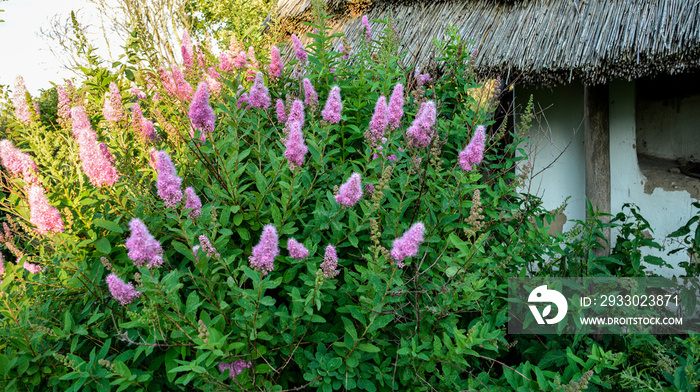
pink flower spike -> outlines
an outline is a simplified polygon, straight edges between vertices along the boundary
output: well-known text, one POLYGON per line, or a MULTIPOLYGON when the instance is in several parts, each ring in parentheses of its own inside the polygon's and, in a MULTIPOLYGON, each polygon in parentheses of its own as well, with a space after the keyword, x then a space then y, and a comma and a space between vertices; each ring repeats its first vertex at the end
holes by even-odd
POLYGON ((60 119, 67 121, 70 117, 70 100, 66 91, 64 87, 59 85, 57 86, 58 104, 57 109, 58 109, 57 113, 60 119))
POLYGON ((436 109, 433 101, 429 101, 422 103, 421 107, 412 124, 406 132, 409 146, 416 148, 425 148, 431 143, 434 132, 433 130, 436 120, 436 109))
POLYGON ((213 94, 217 96, 221 94, 222 86, 220 82, 221 77, 214 67, 210 67, 206 76, 206 83, 208 84, 209 88, 213 94))
POLYGON ((369 130, 365 134, 368 143, 373 147, 377 147, 382 139, 384 138, 384 134, 388 124, 388 110, 385 96, 380 96, 376 103, 374 113, 369 125, 369 130))
POLYGON ((324 259, 320 266, 321 270, 323 274, 324 278, 333 278, 339 274, 338 268, 338 262, 337 253, 335 247, 331 245, 328 245, 325 250, 324 259))
POLYGON ((369 23, 367 15, 362 16, 362 24, 363 28, 366 38, 367 41, 370 42, 372 38, 371 34, 372 32, 369 23))
POLYGON ((135 289, 131 283, 126 283, 120 278, 116 274, 112 273, 107 276, 106 281, 111 294, 121 305, 125 306, 133 302, 133 300, 140 297, 141 293, 135 289))
POLYGON ((286 113, 284 101, 282 99, 278 98, 276 104, 276 113, 279 125, 280 124, 284 124, 287 120, 287 115, 286 113))
POLYGON ((29 272, 33 274, 38 274, 44 269, 40 266, 29 262, 24 261, 23 268, 27 270, 29 272))
POLYGON ((41 234, 45 234, 49 232, 54 232, 56 233, 64 231, 64 223, 58 210, 49 204, 48 200, 42 187, 35 185, 31 185, 28 190, 28 202, 30 206, 30 223, 34 224, 37 228, 37 232, 41 234))
POLYGON ((303 165, 304 157, 308 151, 308 148, 305 144, 300 122, 292 122, 287 125, 288 134, 286 144, 286 149, 284 154, 292 170, 303 165))
POLYGON ((220 257, 220 255, 213 245, 212 245, 210 241, 206 235, 201 235, 198 237, 201 249, 206 253, 207 257, 211 258, 216 257, 220 257))
POLYGON ((324 108, 322 111, 322 118, 332 124, 336 124, 340 122, 341 118, 342 104, 340 93, 340 89, 338 86, 334 86, 331 90, 328 97, 324 108))
POLYGON ((165 69, 162 65, 158 70, 160 80, 164 88, 170 95, 177 96, 177 90, 173 76, 173 74, 165 69))
POLYGON ((282 76, 283 66, 280 54, 279 48, 273 45, 271 48, 269 70, 269 74, 271 78, 278 78, 282 76))
POLYGON ((264 85, 264 78, 262 72, 257 72, 255 77, 255 81, 249 92, 249 98, 248 102, 251 107, 266 109, 268 109, 271 101, 268 88, 264 85))
POLYGON ((181 185, 182 179, 178 176, 175 168, 168 154, 164 151, 159 151, 156 165, 158 176, 157 180, 158 196, 164 201, 166 208, 174 208, 182 199, 183 195, 181 189, 181 185))
POLYGON ((12 99, 16 118, 26 125, 34 122, 33 118, 34 114, 32 109, 30 107, 27 98, 29 95, 25 86, 24 80, 21 76, 17 76, 15 83, 12 99))
POLYGON ((297 34, 292 34, 291 38, 294 46, 295 48, 295 53, 297 58, 303 63, 307 62, 308 57, 307 53, 304 47, 301 43, 296 35, 297 34))
POLYGON ((196 194, 194 189, 191 187, 187 187, 185 191, 186 199, 185 205, 184 209, 188 209, 192 210, 188 213, 189 219, 194 219, 200 217, 202 213, 201 208, 202 204, 199 198, 196 194))
POLYGON ((144 117, 140 106, 138 103, 134 103, 131 108, 132 110, 132 127, 134 131, 139 137, 140 140, 145 143, 156 139, 156 136, 153 124, 152 122, 144 117))
POLYGON ((110 122, 115 123, 120 122, 124 117, 124 112, 121 95, 117 85, 112 81, 109 86, 109 98, 105 95, 103 110, 103 115, 106 120, 110 122))
POLYGON ((25 183, 30 184, 40 185, 41 183, 37 175, 38 171, 37 165, 29 154, 24 153, 14 146, 10 141, 5 139, 5 140, 0 141, 0 159, 4 167, 13 175, 21 175, 25 183))
POLYGON ((97 187, 114 185, 119 177, 117 170, 112 165, 109 158, 105 154, 106 148, 101 148, 97 140, 97 136, 90 123, 82 106, 72 107, 71 116, 73 118, 72 127, 73 134, 78 144, 80 157, 83 171, 90 180, 91 184, 97 187))
POLYGON ((297 260, 302 260, 309 256, 309 250, 305 248, 304 245, 299 242, 293 238, 289 238, 287 244, 287 248, 290 256, 297 260))
POLYGON ((214 112, 209 103, 209 87, 206 82, 200 82, 198 86, 197 91, 189 107, 189 117, 193 128, 197 130, 201 130, 208 133, 213 133, 215 129, 215 124, 216 118, 214 112))
POLYGON ((160 244, 149 232, 145 224, 139 218, 133 218, 130 222, 130 226, 131 236, 127 239, 126 244, 128 251, 128 256, 138 268, 145 265, 147 268, 158 267, 162 265, 163 261, 163 251, 160 244))
POLYGON ((233 60, 233 66, 236 68, 241 69, 245 68, 248 63, 246 54, 243 50, 237 54, 233 60))
POLYGON ((396 261, 399 268, 403 267, 402 261, 409 257, 415 256, 418 254, 419 246, 424 240, 425 225, 421 222, 417 222, 410 227, 403 235, 403 236, 394 240, 392 246, 390 253, 393 259, 396 261))
POLYGON ((181 50, 183 61, 183 66, 187 69, 192 68, 193 64, 193 46, 191 42, 190 37, 187 31, 188 30, 184 30, 182 39, 182 43, 181 50))
POLYGON ((318 96, 313 86, 308 78, 303 78, 303 86, 305 94, 305 99, 304 103, 308 106, 318 106, 318 96))
POLYGON ((352 207, 359 201, 363 194, 361 181, 360 174, 355 172, 350 177, 347 182, 341 185, 338 193, 335 197, 336 202, 346 207, 352 207))
POLYGON ((305 121, 304 106, 303 102, 299 100, 295 100, 293 103, 286 123, 288 127, 293 123, 299 123, 302 129, 305 121))
POLYGON ((4 274, 5 270, 4 259, 1 253, 0 254, 0 276, 2 276, 4 274))
POLYGON ((388 115, 389 127, 394 130, 398 129, 400 125, 401 119, 403 116, 404 112, 403 108, 404 104, 403 91, 403 86, 401 83, 397 83, 394 88, 389 103, 388 115))
POLYGON ((131 87, 129 91, 131 95, 137 99, 137 100, 146 99, 147 97, 147 95, 137 87, 135 86, 133 87, 131 87))
POLYGON ((189 101, 192 97, 193 92, 192 86, 188 83, 179 67, 174 66, 172 70, 173 78, 175 84, 176 92, 180 100, 185 101, 189 101))
POLYGON ((274 258, 279 255, 280 251, 278 243, 279 241, 276 226, 269 224, 264 226, 260 241, 252 250, 252 254, 249 258, 251 268, 258 269, 265 275, 274 269, 274 258))
POLYGON ((459 154, 459 162, 462 169, 466 171, 471 171, 473 166, 480 164, 483 159, 483 155, 485 146, 485 126, 479 125, 474 133, 470 142, 459 154))
POLYGON ((228 372, 228 376, 232 379, 241 373, 247 368, 251 368, 252 364, 251 362, 241 361, 236 361, 229 363, 225 363, 223 362, 219 363, 218 368, 220 372, 224 373, 228 372))
POLYGON ((220 71, 229 72, 233 70, 233 59, 234 55, 229 51, 223 51, 219 56, 219 63, 218 67, 220 71))

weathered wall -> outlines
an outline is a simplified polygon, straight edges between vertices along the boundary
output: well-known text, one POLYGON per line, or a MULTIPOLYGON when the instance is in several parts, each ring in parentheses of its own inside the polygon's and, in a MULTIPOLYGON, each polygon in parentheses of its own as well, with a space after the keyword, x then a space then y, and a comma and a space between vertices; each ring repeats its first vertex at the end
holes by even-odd
POLYGON ((669 159, 684 158, 690 160, 700 160, 700 104, 700 77, 683 75, 672 77, 666 77, 650 80, 641 80, 637 82, 637 137, 639 153, 669 159))
MULTIPOLYGON (((572 219, 584 220, 585 216, 585 175, 583 135, 583 87, 579 83, 557 87, 553 90, 545 89, 516 89, 516 106, 524 107, 530 94, 534 94, 537 110, 543 109, 543 114, 539 115, 530 132, 531 143, 524 148, 531 153, 533 163, 532 174, 542 171, 529 181, 529 192, 542 197, 546 209, 554 209, 560 206, 567 197, 571 195, 565 212, 567 220, 562 229, 567 230, 573 227, 572 219)), ((674 266, 688 258, 685 254, 665 255, 673 247, 671 242, 666 240, 666 236, 686 222, 694 214, 691 204, 694 200, 688 192, 680 188, 673 191, 655 188, 645 194, 645 185, 648 181, 640 169, 637 157, 638 140, 637 135, 638 123, 635 82, 613 81, 610 85, 609 95, 611 197, 611 210, 613 214, 619 213, 626 202, 636 204, 653 229, 653 235, 657 242, 667 246, 666 252, 651 251, 644 253, 662 257, 674 266)), ((683 274, 682 268, 677 267, 672 270, 652 270, 664 275, 683 274)), ((700 104, 695 107, 695 113, 700 113, 700 104)), ((696 149, 696 156, 700 157, 700 149, 696 149)), ((617 237, 617 232, 612 232, 612 238, 617 237)), ((665 131, 671 133, 672 129, 667 127, 665 131)))
MULTIPOLYGON (((679 253, 673 256, 665 255, 673 247, 670 241, 666 240, 666 236, 685 223, 693 214, 692 202, 697 201, 685 190, 668 191, 656 187, 651 194, 645 192, 644 185, 648 180, 641 170, 638 163, 636 147, 640 145, 636 132, 639 128, 638 119, 645 118, 647 114, 636 113, 635 96, 636 98, 635 82, 615 81, 610 84, 611 174, 611 206, 614 213, 620 211, 625 203, 635 203, 639 208, 641 213, 648 221, 654 231, 652 235, 659 244, 666 245, 668 249, 664 252, 652 251, 646 253, 661 257, 676 267, 680 261, 687 260, 687 255, 679 253)), ((667 269, 659 270, 654 267, 649 269, 665 275, 682 274, 683 270, 677 266, 673 271, 667 269)), ((674 134, 676 129, 669 126, 664 130, 668 134, 674 134)), ((700 112, 700 105, 695 110, 700 112)), ((614 238, 617 233, 612 233, 614 238)))
POLYGON ((536 119, 532 124, 528 137, 530 141, 524 148, 529 154, 532 165, 531 172, 534 176, 526 184, 524 191, 542 197, 545 208, 552 210, 562 205, 570 195, 567 206, 563 213, 566 217, 566 223, 562 226, 565 231, 575 226, 571 219, 583 220, 585 216, 585 164, 583 137, 583 85, 574 83, 553 89, 543 88, 516 88, 515 95, 516 106, 522 111, 532 94, 535 100, 536 119))

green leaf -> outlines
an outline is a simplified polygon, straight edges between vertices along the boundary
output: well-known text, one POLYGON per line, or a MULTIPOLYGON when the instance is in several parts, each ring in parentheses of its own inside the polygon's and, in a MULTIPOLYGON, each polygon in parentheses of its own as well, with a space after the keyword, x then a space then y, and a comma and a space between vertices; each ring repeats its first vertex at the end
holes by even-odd
POLYGON ((381 350, 376 346, 372 344, 368 343, 362 343, 364 344, 359 344, 357 347, 359 350, 367 352, 372 353, 380 352, 381 350))
POLYGON ((109 254, 111 251, 111 245, 108 239, 103 237, 96 241, 94 243, 95 248, 99 251, 105 254, 109 254))
POLYGON ((95 219, 94 218, 93 223, 95 226, 103 228, 113 232, 122 233, 123 233, 123 231, 121 227, 116 223, 108 220, 100 219, 95 219))
POLYGON ((390 323, 394 318, 394 314, 385 314, 387 315, 382 315, 376 318, 370 325, 367 332, 368 333, 378 330, 384 327, 390 323))

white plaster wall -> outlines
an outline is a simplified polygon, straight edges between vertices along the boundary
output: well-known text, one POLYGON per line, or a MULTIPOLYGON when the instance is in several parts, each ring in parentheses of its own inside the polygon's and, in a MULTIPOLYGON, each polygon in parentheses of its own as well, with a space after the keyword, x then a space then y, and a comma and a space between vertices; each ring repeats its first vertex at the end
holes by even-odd
POLYGON ((528 134, 529 143, 522 146, 527 152, 532 166, 530 171, 533 175, 521 190, 541 197, 545 208, 551 210, 558 208, 570 197, 564 210, 567 220, 563 228, 566 232, 576 224, 571 219, 581 220, 585 219, 585 174, 583 136, 583 85, 573 83, 553 89, 542 88, 532 89, 516 87, 515 100, 518 111, 524 110, 531 95, 534 97, 536 117, 528 134))
MULTIPOLYGON (((652 235, 657 242, 670 248, 665 251, 653 251, 645 253, 662 257, 676 268, 660 270, 652 266, 648 269, 663 275, 683 275, 683 270, 677 265, 681 261, 687 260, 687 255, 679 253, 670 257, 666 254, 672 247, 666 236, 685 223, 693 214, 692 199, 687 191, 666 191, 656 187, 651 195, 644 192, 644 183, 646 179, 639 168, 636 147, 637 143, 636 126, 635 82, 613 81, 610 85, 610 126, 611 176, 611 209, 613 213, 620 212, 624 203, 633 203, 638 206, 641 214, 649 223, 653 231, 652 235)), ((675 129, 666 128, 665 132, 672 133, 675 129)), ((612 233, 613 239, 618 233, 612 233)))
MULTIPOLYGON (((567 207, 564 212, 567 218, 564 230, 570 230, 574 225, 571 219, 584 220, 586 208, 585 187, 585 161, 583 135, 583 86, 579 84, 570 84, 552 89, 516 89, 516 106, 522 111, 532 93, 535 99, 538 115, 529 133, 530 144, 522 146, 530 155, 533 176, 521 190, 541 197, 545 208, 551 210, 558 207, 570 196, 567 207)), ((678 266, 678 262, 687 260, 687 255, 679 253, 668 257, 667 252, 675 247, 665 237, 685 223, 693 214, 692 199, 687 191, 667 191, 657 188, 650 194, 643 192, 646 179, 639 168, 637 157, 637 133, 635 93, 635 82, 613 81, 610 85, 611 212, 615 214, 621 211, 624 203, 633 203, 638 206, 641 214, 652 226, 654 240, 668 248, 663 251, 648 250, 643 254, 661 257, 675 267, 662 269, 649 265, 649 270, 666 276, 683 275, 683 270, 678 266)), ((614 241, 618 233, 614 231, 610 234, 614 241)))

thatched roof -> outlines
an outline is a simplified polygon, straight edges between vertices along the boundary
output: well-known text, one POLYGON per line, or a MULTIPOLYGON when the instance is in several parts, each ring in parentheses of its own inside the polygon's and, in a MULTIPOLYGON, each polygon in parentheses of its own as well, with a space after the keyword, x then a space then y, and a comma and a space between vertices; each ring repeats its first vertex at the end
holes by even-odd
MULTIPOLYGON (((423 69, 429 66, 434 54, 432 39, 445 37, 446 27, 455 25, 463 38, 474 42, 477 53, 474 59, 478 72, 483 74, 521 77, 521 81, 534 84, 558 84, 577 78, 593 85, 614 78, 629 79, 660 74, 700 71, 700 0, 422 0, 325 0, 328 5, 332 30, 343 32, 352 45, 362 37, 361 16, 365 13, 370 19, 388 19, 393 14, 408 52, 405 65, 417 65, 423 69)), ((278 9, 288 33, 307 31, 301 22, 311 20, 311 0, 279 0, 278 9)), ((385 26, 370 21, 373 32, 381 31, 385 26)))

